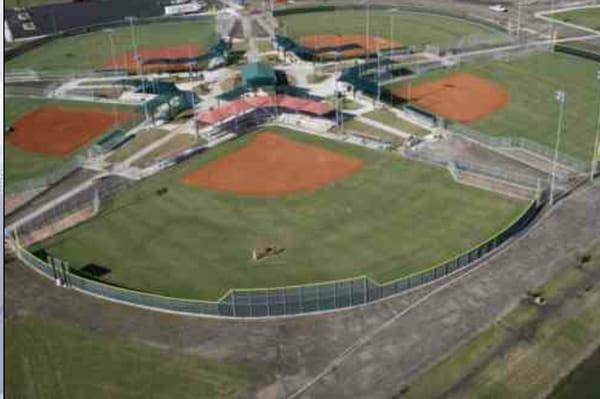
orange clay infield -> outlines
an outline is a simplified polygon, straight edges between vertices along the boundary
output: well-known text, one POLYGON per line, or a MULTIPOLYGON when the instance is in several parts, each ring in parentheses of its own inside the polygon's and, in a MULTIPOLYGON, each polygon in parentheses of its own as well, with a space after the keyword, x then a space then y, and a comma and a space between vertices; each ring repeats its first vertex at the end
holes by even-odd
POLYGON ((204 187, 219 191, 234 193, 242 196, 273 197, 287 194, 312 192, 327 184, 352 175, 363 167, 363 160, 344 155, 310 144, 300 143, 271 132, 260 132, 246 145, 237 150, 186 175, 182 180, 186 184, 204 187))
MULTIPOLYGON (((195 44, 182 44, 178 45, 155 47, 139 47, 137 53, 140 61, 156 60, 161 59, 181 59, 198 57, 200 53, 200 48, 195 44)), ((122 68, 135 73, 137 72, 140 65, 136 59, 134 51, 129 51, 115 57, 115 59, 111 58, 106 60, 103 66, 106 69, 122 68)), ((189 70, 189 63, 174 64, 162 63, 156 64, 142 64, 141 67, 144 72, 160 72, 166 70, 189 70)))
POLYGON ((360 35, 345 35, 324 34, 320 35, 303 36, 298 39, 299 43, 306 47, 310 48, 317 51, 332 48, 332 52, 335 47, 348 46, 348 48, 339 52, 345 56, 358 56, 365 55, 366 51, 370 53, 376 53, 378 48, 382 50, 393 48, 398 48, 402 46, 400 43, 387 40, 379 37, 360 35))
MULTIPOLYGON (((110 129, 115 121, 113 113, 97 109, 69 108, 54 106, 43 106, 27 113, 12 126, 14 130, 7 136, 7 141, 25 151, 56 155, 67 155, 83 146, 102 133, 110 129)), ((132 118, 134 114, 126 112, 117 112, 118 121, 124 121, 132 118)))
POLYGON ((393 94, 399 97, 410 100, 413 104, 449 119, 463 123, 467 123, 481 119, 501 109, 508 103, 509 97, 508 90, 496 83, 470 74, 456 73, 443 78, 423 83, 409 87, 405 86, 391 90, 393 94))

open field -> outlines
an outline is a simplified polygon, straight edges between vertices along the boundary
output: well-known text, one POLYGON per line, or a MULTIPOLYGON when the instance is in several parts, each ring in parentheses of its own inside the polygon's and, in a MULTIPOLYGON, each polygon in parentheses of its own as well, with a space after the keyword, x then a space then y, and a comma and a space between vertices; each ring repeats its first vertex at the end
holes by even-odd
POLYGON ((27 7, 32 7, 34 6, 50 4, 65 3, 69 2, 71 0, 4 0, 4 8, 10 8, 26 6, 27 7))
MULTIPOLYGON (((67 156, 45 154, 34 152, 27 152, 11 144, 5 140, 5 174, 6 182, 10 183, 42 175, 66 162, 70 158, 67 156)), ((9 127, 26 113, 39 107, 48 105, 81 108, 91 107, 97 109, 101 108, 107 111, 112 111, 112 106, 95 103, 60 101, 45 99, 18 97, 6 97, 5 102, 4 129, 9 127)), ((120 111, 132 111, 132 107, 122 107, 116 108, 120 111)), ((44 130, 44 125, 39 127, 44 130)))
POLYGON ((392 112, 384 109, 372 111, 363 115, 364 117, 375 120, 390 126, 401 130, 414 135, 419 136, 425 136, 431 132, 429 130, 405 120, 398 117, 392 112))
MULTIPOLYGON (((541 295, 545 300, 545 305, 535 305, 531 298, 526 299, 467 344, 457 349, 421 376, 411 386, 405 398, 443 397, 458 398, 464 397, 523 398, 543 396, 561 376, 583 356, 598 345, 600 311, 600 246, 596 246, 587 252, 592 257, 582 266, 577 266, 575 259, 572 267, 553 277, 546 285, 529 291, 541 295)), ((555 397, 595 397, 592 393, 600 387, 591 375, 587 374, 588 384, 575 387, 567 383, 560 385, 555 397)), ((598 368, 598 362, 592 358, 587 372, 598 368)))
POLYGON ((179 297, 217 299, 230 288, 256 288, 309 283, 366 275, 380 281, 385 281, 428 268, 481 242, 509 224, 527 205, 477 189, 456 184, 446 170, 404 160, 393 154, 372 151, 285 130, 268 127, 290 139, 313 144, 363 160, 365 167, 353 176, 333 183, 309 195, 297 195, 266 199, 236 196, 182 184, 179 180, 190 172, 246 145, 255 135, 248 135, 220 146, 177 167, 160 174, 119 195, 114 202, 101 210, 99 217, 56 237, 44 245, 48 252, 67 260, 77 269, 92 262, 112 270, 103 278, 107 281, 133 288, 179 297), (266 243, 285 250, 280 255, 256 263, 251 260, 251 250, 266 243), (168 194, 161 196, 155 195, 159 188, 167 188, 168 194))
POLYGON ((85 330, 75 325, 70 325, 35 317, 19 317, 5 321, 5 338, 10 344, 5 347, 5 389, 9 398, 32 398, 36 397, 53 398, 117 398, 151 398, 166 397, 189 398, 237 398, 243 396, 255 379, 261 379, 260 371, 238 364, 205 359, 199 356, 187 355, 143 343, 85 330))
POLYGON ((451 70, 437 71, 415 80, 413 84, 455 73, 470 73, 503 85, 509 91, 509 103, 498 111, 468 125, 490 135, 524 137, 553 148, 555 144, 558 112, 559 107, 555 97, 556 90, 564 90, 567 94, 564 127, 561 143, 560 151, 587 160, 591 160, 597 117, 599 96, 596 79, 597 63, 577 57, 556 53, 543 53, 508 61, 498 61, 460 67, 451 70))
MULTIPOLYGON (((373 9, 371 13, 370 24, 370 35, 397 42, 405 46, 429 44, 448 44, 465 37, 478 37, 495 38, 500 41, 507 39, 507 35, 492 28, 449 17, 421 14, 403 14, 373 9)), ((336 10, 338 11, 287 15, 278 18, 281 25, 280 32, 295 39, 316 34, 365 34, 366 10, 336 10)))
POLYGON ((598 375, 600 375, 600 346, 594 353, 576 368, 573 372, 563 379, 550 396, 549 399, 593 398, 600 397, 600 384, 598 381, 598 375))
POLYGON ((551 15, 550 17, 561 21, 593 29, 600 31, 600 7, 595 8, 588 8, 556 13, 551 15))
POLYGON ((166 130, 156 129, 147 129, 137 133, 136 137, 112 153, 106 160, 110 162, 121 162, 128 158, 145 147, 165 136, 168 132, 166 130))
MULTIPOLYGON (((27 68, 37 70, 55 70, 72 71, 99 68, 112 58, 109 39, 107 33, 102 31, 62 38, 43 45, 5 63, 6 70, 22 68, 27 68)), ((135 31, 138 47, 155 47, 195 42, 203 50, 207 50, 216 40, 214 25, 208 22, 192 21, 190 22, 174 22, 149 24, 136 26, 135 31)), ((114 28, 115 53, 118 55, 133 50, 129 27, 114 28)))

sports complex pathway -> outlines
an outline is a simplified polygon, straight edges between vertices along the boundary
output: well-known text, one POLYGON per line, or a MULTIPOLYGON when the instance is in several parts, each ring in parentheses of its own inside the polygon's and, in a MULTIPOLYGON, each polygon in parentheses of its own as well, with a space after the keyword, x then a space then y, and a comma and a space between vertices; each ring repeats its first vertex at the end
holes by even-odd
POLYGON ((250 366, 264 366, 273 376, 274 384, 267 387, 254 387, 253 396, 268 398, 291 397, 296 391, 297 397, 316 398, 354 397, 387 398, 397 393, 404 382, 410 381, 442 355, 458 344, 465 342, 517 302, 527 289, 538 285, 555 273, 572 264, 574 252, 585 247, 600 236, 600 186, 585 187, 564 201, 526 235, 474 269, 451 281, 443 281, 408 294, 362 308, 323 315, 273 320, 221 320, 186 317, 157 313, 98 300, 70 290, 57 288, 49 281, 14 261, 6 265, 6 287, 5 312, 7 318, 30 314, 74 324, 99 333, 147 342, 174 350, 212 358, 242 361, 250 366))

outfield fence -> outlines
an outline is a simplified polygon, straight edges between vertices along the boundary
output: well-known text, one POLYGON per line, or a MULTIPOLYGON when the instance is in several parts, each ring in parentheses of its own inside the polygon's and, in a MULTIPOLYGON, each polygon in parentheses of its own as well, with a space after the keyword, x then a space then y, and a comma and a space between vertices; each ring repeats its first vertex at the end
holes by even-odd
POLYGON ((344 280, 297 286, 259 289, 233 289, 217 301, 206 301, 167 297, 123 288, 94 279, 80 270, 70 268, 66 262, 45 254, 35 255, 22 246, 18 235, 8 234, 7 238, 19 259, 29 266, 64 286, 72 288, 94 296, 130 305, 161 311, 220 317, 237 317, 242 318, 288 316, 330 311, 368 304, 381 299, 404 293, 410 290, 438 280, 473 264, 525 230, 539 213, 543 205, 542 201, 532 201, 525 211, 501 232, 476 246, 430 269, 412 274, 386 283, 380 284, 365 276, 344 280))

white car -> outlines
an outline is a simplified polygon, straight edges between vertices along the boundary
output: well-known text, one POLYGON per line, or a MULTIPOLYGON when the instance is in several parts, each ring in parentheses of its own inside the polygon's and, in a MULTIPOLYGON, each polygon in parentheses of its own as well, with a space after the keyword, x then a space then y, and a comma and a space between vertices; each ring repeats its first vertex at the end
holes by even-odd
POLYGON ((498 12, 503 13, 508 11, 508 9, 500 4, 496 4, 489 7, 489 9, 495 12, 498 12))

